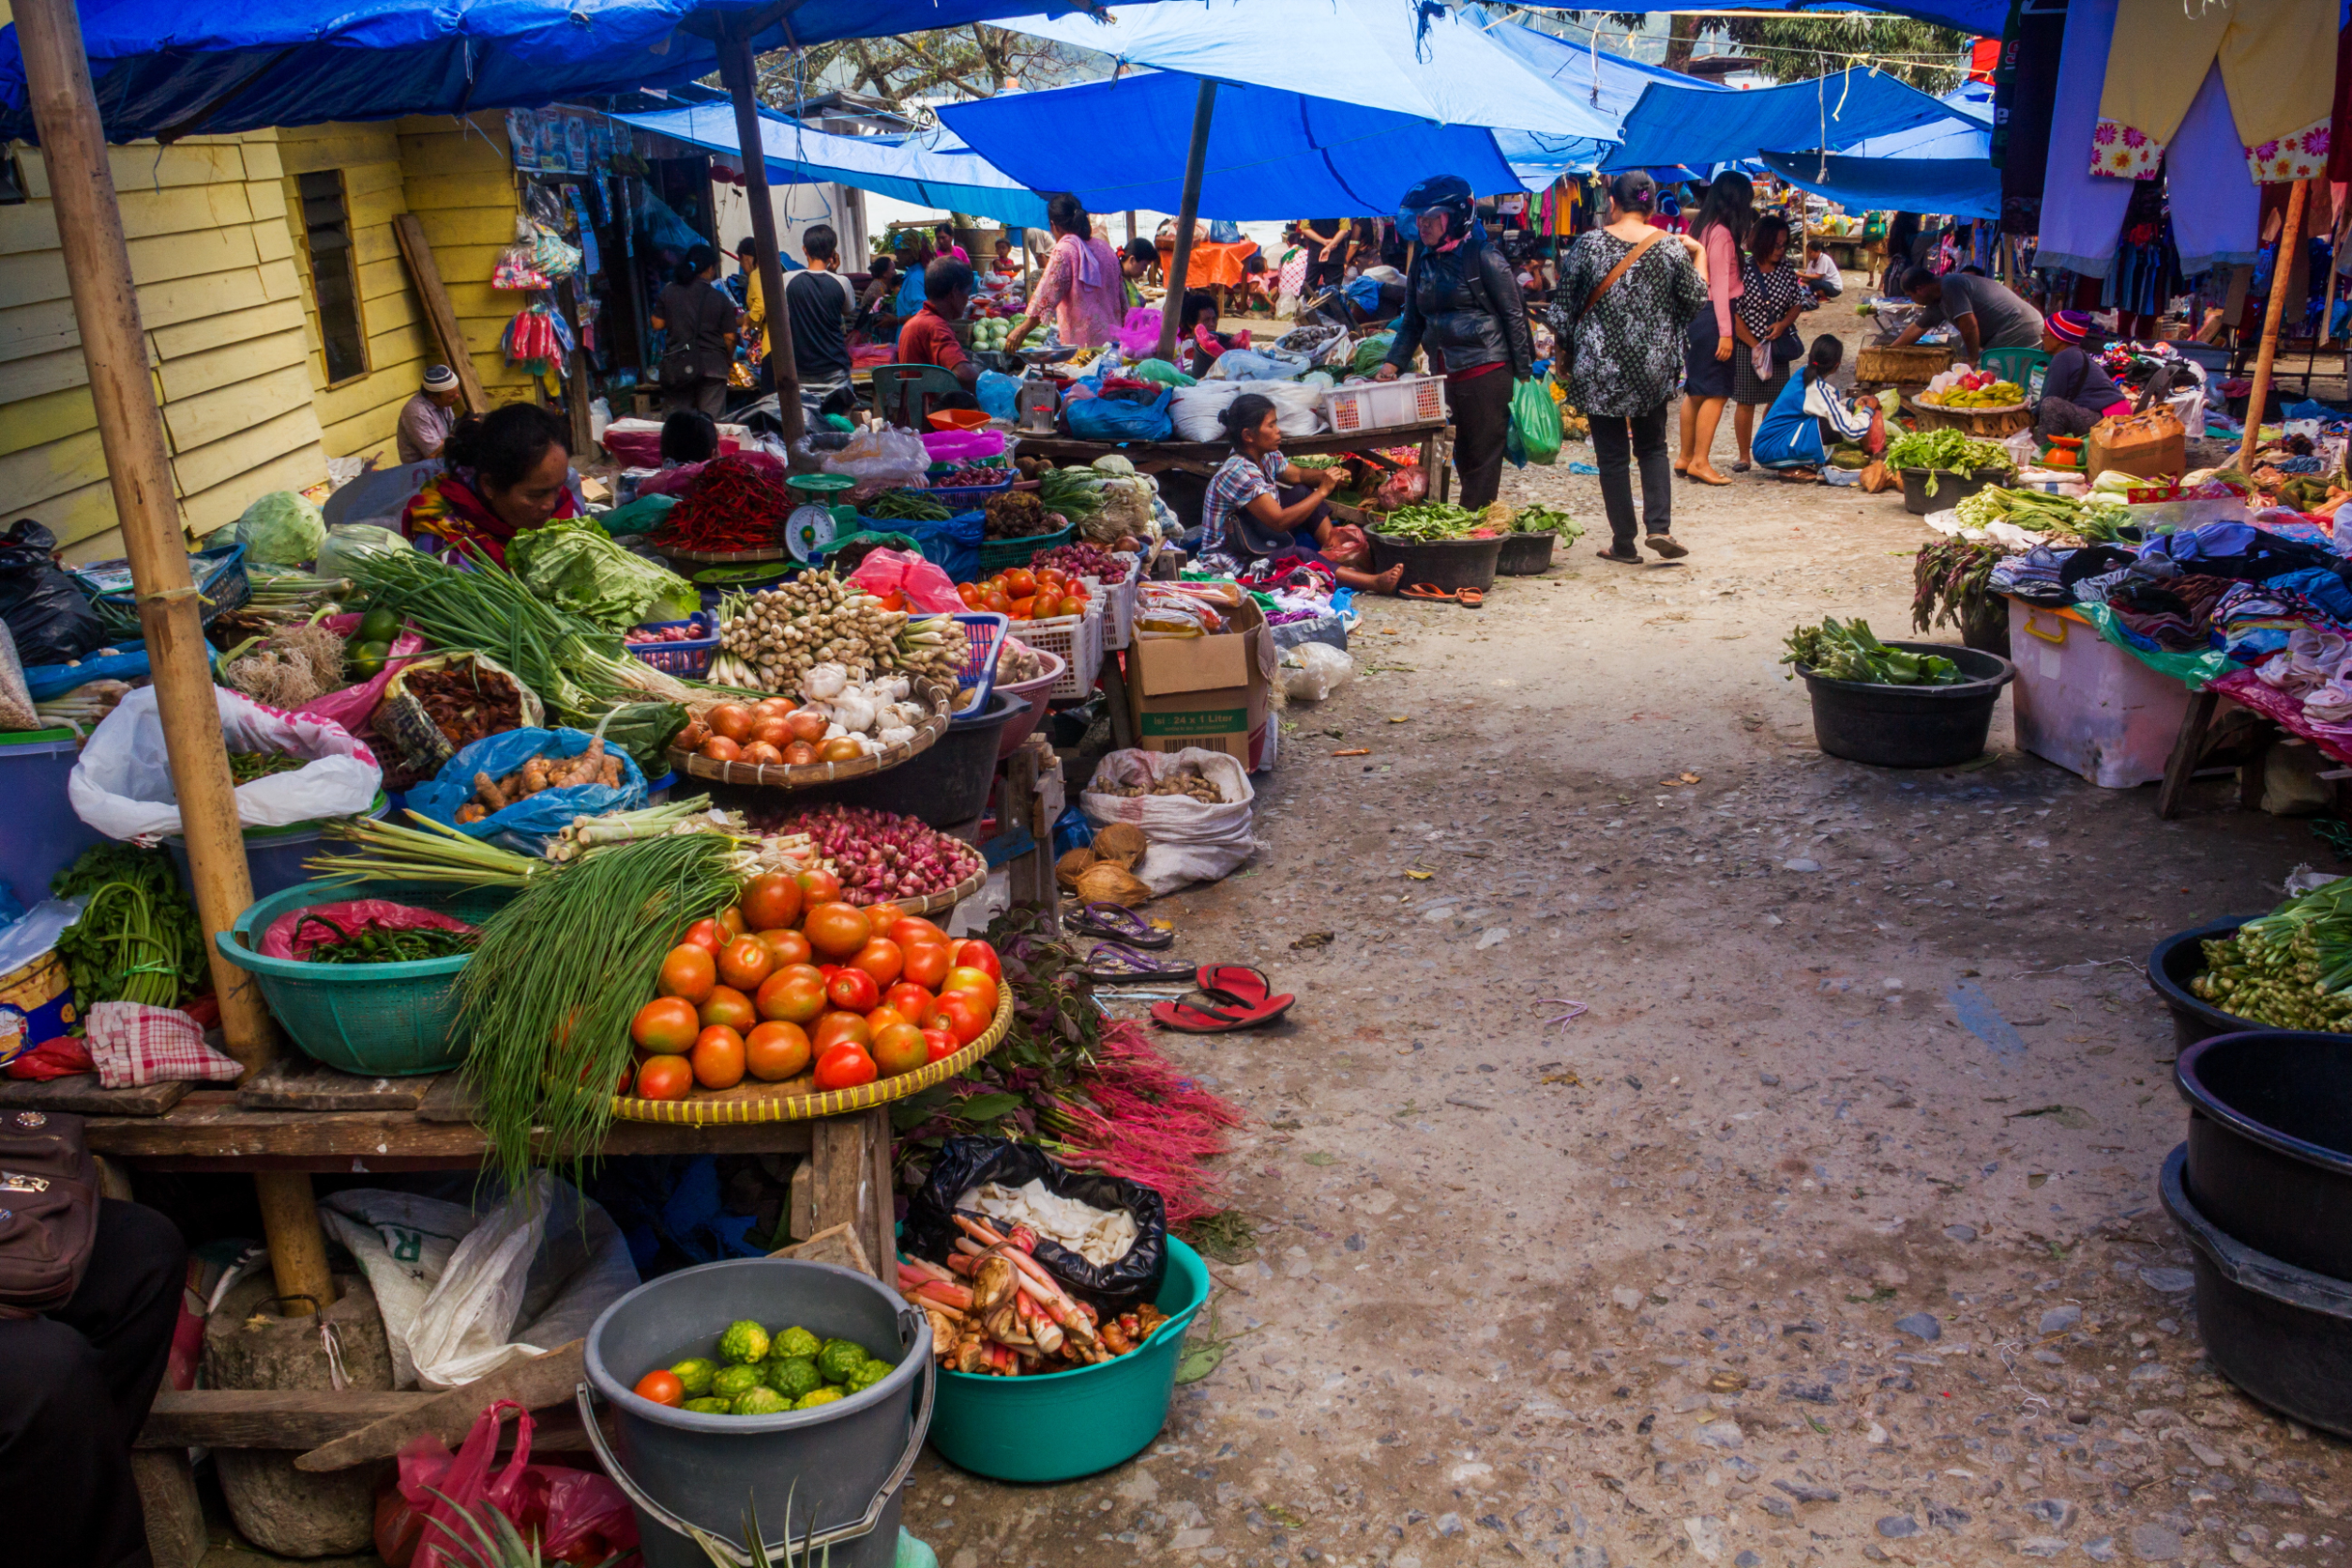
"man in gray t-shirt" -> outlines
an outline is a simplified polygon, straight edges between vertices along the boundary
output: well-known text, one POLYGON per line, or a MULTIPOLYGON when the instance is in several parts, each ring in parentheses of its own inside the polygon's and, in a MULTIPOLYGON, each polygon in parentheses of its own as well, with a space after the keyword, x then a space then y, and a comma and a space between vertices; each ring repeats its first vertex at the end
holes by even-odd
POLYGON ((1985 349, 2039 347, 2043 325, 2042 313, 2004 285, 1987 277, 1957 272, 1938 277, 1919 267, 1905 279, 1905 293, 1922 309, 1922 318, 1895 339, 1897 347, 1917 341, 1928 328, 1949 323, 1960 336, 1964 350, 1961 357, 1973 366, 1985 349))

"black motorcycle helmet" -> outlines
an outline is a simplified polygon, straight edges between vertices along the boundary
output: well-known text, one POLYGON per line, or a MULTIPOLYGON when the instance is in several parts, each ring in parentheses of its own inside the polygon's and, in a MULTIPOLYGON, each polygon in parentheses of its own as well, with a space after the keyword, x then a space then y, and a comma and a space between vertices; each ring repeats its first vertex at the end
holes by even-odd
POLYGON ((1461 239, 1470 230, 1474 219, 1474 196, 1468 182, 1460 176, 1445 174, 1427 177, 1412 188, 1400 202, 1395 219, 1401 232, 1409 238, 1417 237, 1420 218, 1425 211, 1442 211, 1446 221, 1446 242, 1461 239))

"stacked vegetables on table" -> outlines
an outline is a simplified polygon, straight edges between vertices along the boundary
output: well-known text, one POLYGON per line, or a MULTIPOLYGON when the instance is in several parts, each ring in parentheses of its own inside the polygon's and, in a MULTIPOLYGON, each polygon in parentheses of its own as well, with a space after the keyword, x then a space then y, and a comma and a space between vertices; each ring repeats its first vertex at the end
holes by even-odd
POLYGON ((642 622, 683 620, 700 607, 699 592, 684 579, 618 545, 594 520, 562 517, 518 534, 505 549, 508 566, 522 582, 560 609, 610 630, 623 631, 642 622))
POLYGON ((1072 580, 1088 579, 1107 582, 1123 582, 1136 557, 1132 554, 1114 551, 1090 542, 1073 541, 1039 552, 1031 562, 1032 569, 1039 572, 1052 570, 1072 580))
POLYGON ((2233 1016, 2271 1028, 2352 1033, 2352 879, 2337 879, 2289 900, 2227 936, 2201 942, 2209 968, 2189 981, 2191 994, 2233 1016))
POLYGON ((1398 507, 1380 521, 1377 529, 1385 535, 1423 543, 1469 537, 1486 524, 1485 513, 1470 511, 1449 502, 1422 502, 1398 507))
POLYGON ((707 677, 712 685, 775 692, 796 689, 819 665, 836 665, 858 681, 883 672, 952 680, 960 669, 967 646, 961 630, 947 617, 921 618, 885 609, 874 596, 829 572, 806 572, 775 587, 724 597, 720 603, 719 650, 707 677))
POLYGON ((674 745, 710 761, 761 766, 795 766, 849 761, 912 740, 930 713, 904 675, 881 676, 867 682, 852 681, 842 666, 827 663, 809 670, 803 678, 801 704, 780 695, 748 704, 724 701, 704 710, 681 731, 674 745))
POLYGON ((1981 530, 1999 521, 2028 532, 2074 536, 2094 541, 2113 541, 2130 518, 2127 505, 2118 490, 2099 490, 2076 499, 2038 490, 2006 489, 1996 484, 1960 501, 1954 510, 1963 527, 1981 530))
POLYGON ((1957 684, 1967 679, 1953 661, 1941 656, 1920 654, 1888 646, 1875 638, 1866 623, 1859 618, 1844 624, 1827 617, 1820 626, 1800 626, 1786 639, 1787 652, 1780 662, 1794 665, 1798 671, 1835 680, 1869 684, 1916 686, 1957 684))
POLYGON ((983 537, 991 541, 1040 536, 1059 532, 1064 524, 1055 521, 1048 514, 1048 506, 1037 492, 1010 490, 989 499, 984 509, 983 537))
POLYGON ((1947 472, 1971 475, 1988 469, 2013 473, 2015 465, 2005 448, 1998 444, 1971 437, 1952 429, 1944 430, 1907 431, 1890 441, 1883 460, 1892 470, 1922 469, 1929 471, 1927 494, 1935 494, 1936 474, 1947 472))
POLYGON ((655 1403, 701 1413, 750 1416, 809 1409, 855 1395, 884 1380, 894 1368, 854 1342, 841 1338, 822 1339, 805 1327, 790 1326, 771 1333, 761 1323, 749 1319, 733 1322, 720 1335, 714 1357, 690 1357, 643 1374, 632 1392, 655 1403))
POLYGON ((954 514, 947 505, 916 490, 898 489, 885 491, 867 502, 860 509, 863 516, 879 520, 943 522, 950 520, 954 514))
POLYGON ((957 592, 968 609, 1004 614, 1017 621, 1040 621, 1085 614, 1092 597, 1085 582, 1066 576, 1054 566, 1011 567, 981 581, 958 584, 957 592))

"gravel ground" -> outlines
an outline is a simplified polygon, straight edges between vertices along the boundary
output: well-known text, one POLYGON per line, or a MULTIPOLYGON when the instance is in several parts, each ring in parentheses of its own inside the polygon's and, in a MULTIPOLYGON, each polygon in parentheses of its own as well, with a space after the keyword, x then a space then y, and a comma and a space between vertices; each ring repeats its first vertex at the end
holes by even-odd
MULTIPOLYGON (((2240 1397, 2203 1360, 2182 1244, 2154 1196, 2155 1171, 2183 1133, 2169 1019, 2137 972, 2153 939, 2215 913, 2264 907, 2298 862, 2330 863, 2304 823, 2234 811, 2228 784, 2202 785, 2183 821, 2158 822, 2151 788, 2104 792, 2011 747, 2006 700, 1980 764, 1912 776, 1821 758, 1802 691, 1775 664, 1789 626, 1859 611, 1884 635, 1907 630, 1910 555, 1925 534, 1893 499, 1747 478, 1724 490, 1676 487, 1685 565, 1613 567, 1578 544, 1545 579, 1504 580, 1483 611, 1376 601, 1352 642, 1359 678, 1325 702, 1287 712, 1279 767, 1259 779, 1262 854, 1228 882, 1164 900, 1186 958, 1256 962, 1300 1001, 1282 1027, 1222 1038, 1163 1037, 1168 1052, 1248 1109, 1224 1178, 1257 1243, 1217 1268, 1215 1371, 1179 1391, 1168 1427, 1142 1456, 1106 1474, 1057 1487, 1004 1487, 924 1459, 907 1517, 947 1564, 1559 1564, 2102 1561, 2303 1563, 2344 1560, 2345 1449, 2240 1397), (1998 1012, 2000 1049, 1960 1025, 1954 997, 1998 1012)), ((1504 498, 1562 503, 1598 528, 1596 486, 1561 468, 1510 476, 1504 498)))

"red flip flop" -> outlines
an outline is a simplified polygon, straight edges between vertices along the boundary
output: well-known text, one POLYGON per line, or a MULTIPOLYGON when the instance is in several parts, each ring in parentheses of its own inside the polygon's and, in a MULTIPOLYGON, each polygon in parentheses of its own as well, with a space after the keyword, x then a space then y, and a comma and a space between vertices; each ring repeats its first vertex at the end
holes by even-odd
POLYGON ((1231 1003, 1245 1009, 1264 1005, 1273 994, 1270 979, 1261 972, 1247 965, 1201 965, 1193 975, 1198 988, 1214 1000, 1231 1003))
POLYGON ((1153 1022, 1159 1027, 1187 1033, 1208 1033, 1244 1031, 1275 1021, 1292 1006, 1295 997, 1285 995, 1271 998, 1258 1007, 1229 1008, 1214 1005, 1203 1006, 1183 1002, 1155 1003, 1149 1011, 1153 1022))
POLYGON ((1416 583, 1400 589, 1397 596, 1407 599, 1438 602, 1456 602, 1456 595, 1452 591, 1443 590, 1425 583, 1416 583))

